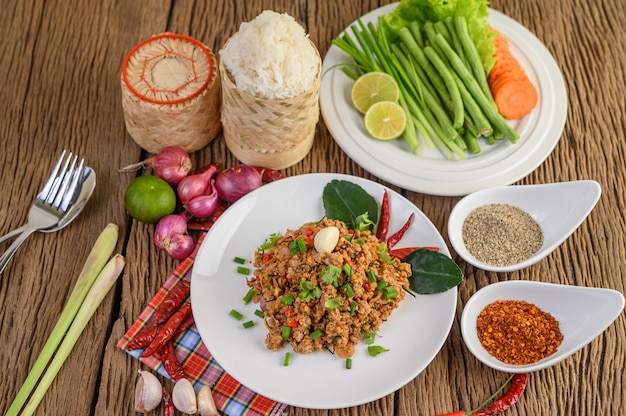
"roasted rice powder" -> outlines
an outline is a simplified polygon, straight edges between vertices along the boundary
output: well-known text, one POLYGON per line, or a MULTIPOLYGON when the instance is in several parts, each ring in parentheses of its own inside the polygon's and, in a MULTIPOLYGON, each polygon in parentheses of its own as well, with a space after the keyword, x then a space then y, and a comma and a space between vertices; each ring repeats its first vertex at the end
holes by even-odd
POLYGON ((510 300, 497 300, 484 308, 478 316, 476 324, 478 337, 481 343, 490 354, 505 364, 522 365, 534 363, 556 352, 563 339, 559 326, 559 322, 550 314, 543 311, 533 304, 524 301, 510 300))

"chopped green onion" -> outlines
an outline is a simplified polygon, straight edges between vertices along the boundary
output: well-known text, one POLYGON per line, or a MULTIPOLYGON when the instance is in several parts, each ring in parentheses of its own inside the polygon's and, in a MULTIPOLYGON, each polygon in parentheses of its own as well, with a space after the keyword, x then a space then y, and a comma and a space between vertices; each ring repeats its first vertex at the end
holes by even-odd
POLYGON ((323 334, 322 330, 318 329, 317 329, 310 333, 310 337, 313 341, 314 340, 318 338, 323 334))
POLYGON ((342 305, 342 301, 341 297, 334 297, 336 298, 332 298, 325 301, 324 306, 328 309, 333 309, 342 305))
POLYGON ((307 280, 301 280, 299 284, 302 289, 307 290, 313 290, 313 287, 311 283, 307 280))
POLYGON ((366 273, 370 282, 376 282, 377 279, 376 276, 372 270, 368 270, 366 273))
POLYGON ((248 321, 242 324, 244 328, 248 329, 249 328, 250 328, 254 326, 254 322, 252 321, 248 321))
POLYGON ((370 356, 374 357, 382 353, 389 351, 389 350, 381 346, 377 346, 372 345, 368 346, 368 352, 370 356))
POLYGON ((250 269, 246 267, 240 266, 237 267, 237 272, 241 274, 248 275, 250 274, 250 269))
POLYGON ((388 286, 383 289, 385 299, 393 299, 397 297, 397 292, 394 286, 388 286))
POLYGON ((350 308, 350 314, 351 314, 356 310, 357 306, 357 302, 353 301, 352 303, 351 301, 350 308))
POLYGON ((385 288, 386 288, 387 284, 388 283, 384 280, 381 280, 377 285, 377 289, 381 290, 385 288))
POLYGON ((349 277, 351 277, 354 273, 352 267, 348 264, 344 264, 342 268, 345 274, 349 277))
POLYGON ((281 297, 281 303, 284 305, 291 305, 294 301, 294 297, 289 292, 281 297))
POLYGON ((244 259, 240 257, 234 257, 233 261, 240 264, 244 264, 245 263, 245 259, 244 259))
POLYGON ((393 258, 389 255, 386 242, 382 242, 379 246, 379 251, 381 259, 387 264, 389 264, 393 263, 393 258))
POLYGON ((376 334, 375 332, 370 332, 366 334, 364 338, 367 345, 369 345, 373 344, 374 340, 375 340, 376 334))
POLYGON ((298 297, 302 300, 307 301, 308 301, 312 299, 310 297, 311 293, 308 289, 304 289, 303 291, 299 293, 298 297))
POLYGON ((283 366, 288 366, 289 364, 291 354, 290 352, 286 352, 285 355, 283 362, 283 366))
POLYGON ((302 238, 298 238, 296 241, 297 244, 300 251, 301 252, 306 252, 307 250, 306 243, 304 239, 302 238))
POLYGON ((352 360, 351 358, 347 358, 345 362, 345 365, 346 369, 351 369, 352 367, 352 360))
POLYGON ((321 280, 328 284, 331 284, 336 287, 338 283, 337 279, 341 273, 341 269, 339 267, 332 265, 328 265, 320 272, 320 276, 321 280))
POLYGON ((256 310, 255 310, 254 314, 259 317, 262 318, 264 318, 264 312, 258 309, 256 310))
POLYGON ((289 337, 291 333, 291 327, 286 325, 282 327, 282 333, 281 331, 282 338, 283 340, 287 340, 289 337))
POLYGON ((321 288, 316 286, 312 291, 313 296, 318 299, 322 296, 323 293, 321 288))
POLYGON ((351 285, 350 284, 346 284, 345 287, 345 292, 347 297, 352 297, 356 294, 355 293, 351 285))
POLYGON ((234 309, 232 309, 229 314, 229 315, 238 320, 240 320, 244 317, 243 316, 241 313, 234 309))
POLYGON ((356 241, 357 243, 357 244, 361 245, 361 246, 365 244, 365 240, 361 237, 358 237, 356 241))
POLYGON ((344 239, 347 241, 351 241, 353 237, 353 235, 349 234, 345 236, 344 235, 344 239))
POLYGON ((250 289, 246 294, 243 299, 244 304, 248 304, 252 299, 254 295, 254 289, 250 289))

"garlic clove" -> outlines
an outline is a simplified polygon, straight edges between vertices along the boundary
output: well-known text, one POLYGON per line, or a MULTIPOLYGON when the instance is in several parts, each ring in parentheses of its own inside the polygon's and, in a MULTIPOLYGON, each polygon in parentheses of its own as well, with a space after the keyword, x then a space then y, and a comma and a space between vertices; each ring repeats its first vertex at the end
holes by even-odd
POLYGON ((155 375, 147 371, 139 370, 140 377, 137 382, 135 390, 135 412, 147 413, 156 408, 160 403, 162 399, 162 385, 155 375))
POLYGON ((201 416, 219 416, 216 405, 213 398, 211 389, 209 385, 205 385, 197 392, 197 401, 198 411, 201 416))
POLYGON ((187 414, 193 414, 197 413, 197 405, 196 394, 192 384, 189 380, 183 378, 175 383, 172 393, 172 400, 175 407, 181 412, 187 414))
POLYGON ((319 230, 314 239, 314 246, 316 250, 321 253, 331 253, 335 248, 338 242, 340 233, 338 227, 330 226, 319 230))

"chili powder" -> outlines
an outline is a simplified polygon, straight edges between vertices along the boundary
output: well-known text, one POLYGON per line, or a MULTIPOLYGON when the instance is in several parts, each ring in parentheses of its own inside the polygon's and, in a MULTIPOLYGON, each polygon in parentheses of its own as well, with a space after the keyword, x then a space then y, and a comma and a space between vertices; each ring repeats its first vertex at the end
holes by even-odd
POLYGON ((563 340, 558 321, 550 314, 541 310, 535 305, 525 301, 509 300, 497 300, 484 308, 478 316, 476 324, 478 337, 485 349, 493 356, 506 364, 519 365, 531 364, 551 355, 555 352, 563 340))

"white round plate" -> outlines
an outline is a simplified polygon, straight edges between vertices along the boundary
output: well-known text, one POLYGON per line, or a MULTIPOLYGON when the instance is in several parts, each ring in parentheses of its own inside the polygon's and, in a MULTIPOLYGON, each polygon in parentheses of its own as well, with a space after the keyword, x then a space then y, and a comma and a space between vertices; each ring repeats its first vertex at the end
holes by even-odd
MULTIPOLYGON (((366 132, 362 116, 351 104, 350 93, 353 82, 337 65, 350 62, 350 57, 333 44, 324 58, 320 95, 321 112, 328 129, 340 147, 356 162, 371 173, 388 182, 406 189, 427 194, 449 196, 465 195, 484 188, 511 184, 531 173, 548 157, 558 142, 564 127, 567 113, 567 95, 562 75, 553 57, 543 44, 528 30, 514 20, 497 11, 489 9, 489 20, 491 25, 509 40, 511 50, 523 67, 538 91, 540 101, 532 113, 522 119, 509 122, 520 135, 519 141, 513 145, 504 139, 491 146, 479 139, 482 150, 479 154, 473 155, 468 153, 464 159, 448 160, 436 149, 430 149, 422 142, 420 155, 412 154, 403 139, 382 142, 371 138, 366 132)), ((375 22, 379 16, 390 13, 398 4, 394 3, 375 10, 361 17, 364 22, 375 22)))
MULTIPOLYGON (((266 349, 264 341, 267 332, 261 318, 254 316, 257 304, 244 305, 242 300, 248 290, 246 276, 235 271, 239 264, 232 259, 239 257, 252 260, 254 251, 270 234, 298 228, 306 222, 320 220, 324 215, 322 193, 325 186, 333 179, 345 180, 358 184, 377 200, 382 201, 384 186, 355 176, 322 173, 294 176, 267 184, 245 196, 230 207, 208 232, 198 252, 192 272, 191 299, 193 313, 201 338, 218 363, 232 376, 247 387, 267 397, 283 403, 305 408, 331 409, 354 406, 376 400, 396 391, 414 378, 433 360, 448 336, 456 309, 457 287, 436 295, 408 295, 380 329, 375 343, 390 350, 375 357, 369 356, 364 342, 358 344, 352 360, 352 369, 346 369, 344 360, 326 351, 299 355, 288 346, 277 352, 266 349), (234 308, 245 316, 240 322, 228 314, 234 308), (282 366, 286 351, 291 352, 290 365, 282 366), (244 330, 242 322, 254 320, 255 326, 244 330)), ((450 254, 438 230, 422 212, 400 194, 388 189, 391 209, 390 234, 399 229, 412 212, 416 214, 413 225, 397 247, 420 246, 438 246, 443 254, 450 254)))

